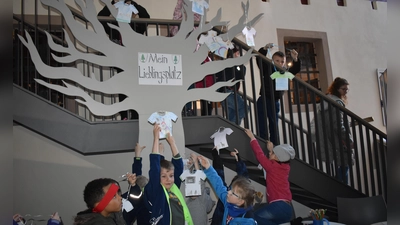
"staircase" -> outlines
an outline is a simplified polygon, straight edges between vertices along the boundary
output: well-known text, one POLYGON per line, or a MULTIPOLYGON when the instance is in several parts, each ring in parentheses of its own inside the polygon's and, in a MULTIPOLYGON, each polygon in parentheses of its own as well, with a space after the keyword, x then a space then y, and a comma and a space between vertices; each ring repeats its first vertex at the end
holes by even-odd
MULTIPOLYGON (((14 104, 14 122, 30 129, 52 140, 62 144, 84 155, 102 154, 122 152, 129 152, 138 140, 138 125, 136 120, 103 122, 90 122, 18 86, 14 85, 14 101, 20 104, 14 104)), ((328 208, 327 215, 333 222, 337 217, 336 196, 360 197, 366 196, 298 159, 291 161, 290 183, 294 200, 311 208, 328 208)), ((265 186, 263 172, 257 168, 257 162, 250 148, 248 136, 244 135, 242 128, 229 122, 220 116, 205 116, 201 117, 183 117, 184 130, 195 130, 199 132, 186 132, 185 137, 186 147, 200 154, 212 159, 211 152, 213 147, 213 143, 209 136, 215 127, 230 127, 234 131, 228 138, 229 144, 240 150, 240 157, 246 164, 249 171, 250 179, 265 186)), ((225 166, 234 171, 235 167, 235 161, 228 153, 234 149, 230 148, 219 150, 225 166)), ((258 139, 262 147, 266 145, 264 140, 258 139)))
MULTIPOLYGON (((336 197, 360 197, 376 195, 383 195, 386 199, 386 149, 384 144, 387 136, 347 109, 338 105, 308 83, 294 77, 292 91, 297 99, 301 92, 310 92, 310 104, 306 105, 305 110, 301 110, 298 101, 293 101, 292 97, 288 94, 289 108, 281 110, 281 142, 291 144, 296 150, 296 158, 291 163, 291 173, 289 179, 294 200, 311 208, 328 208, 327 215, 331 221, 337 221, 337 214, 336 197), (347 185, 335 179, 328 169, 322 167, 320 158, 314 153, 309 133, 310 127, 310 121, 315 115, 317 104, 317 98, 327 101, 333 107, 338 108, 351 123, 351 130, 355 139, 356 159, 355 164, 350 171, 350 184, 347 185), (292 112, 297 105, 298 112, 292 112)), ((97 121, 92 121, 77 111, 73 112, 66 107, 66 98, 59 93, 40 87, 31 88, 33 78, 38 77, 23 46, 17 39, 15 44, 16 54, 14 64, 14 123, 30 129, 75 151, 85 155, 129 152, 138 140, 138 120, 119 121, 114 118, 97 121), (63 100, 61 106, 56 99, 62 96, 63 100), (21 65, 31 65, 23 70, 21 65)), ((194 130, 198 132, 185 132, 185 139, 186 147, 198 153, 210 158, 213 145, 210 134, 214 133, 216 127, 230 127, 234 132, 228 139, 229 145, 241 150, 239 155, 246 163, 251 179, 265 186, 262 170, 257 169, 258 164, 250 148, 248 137, 243 134, 243 128, 230 122, 217 113, 209 116, 188 116, 182 118, 184 130, 194 130)), ((255 101, 258 91, 244 90, 242 94, 251 107, 244 122, 244 126, 258 133, 255 101)), ((17 32, 22 33, 23 29, 27 29, 39 36, 44 34, 39 28, 29 21, 25 21, 21 15, 13 15, 17 32)), ((235 162, 228 152, 234 150, 229 147, 220 151, 226 167, 235 170, 235 162)), ((146 20, 134 19, 134 23, 154 24, 158 30, 160 24, 178 25, 177 22, 161 20, 146 20)), ((250 63, 251 82, 254 81, 253 61, 259 60, 271 63, 270 60, 254 51, 257 55, 250 63)), ((235 39, 232 41, 243 51, 248 51, 249 47, 239 40, 235 39)), ((265 140, 257 137, 261 146, 265 149, 265 140)), ((61 43, 65 43, 61 36, 53 36, 61 43)), ((78 11, 72 10, 77 17, 84 19, 78 11)), ((49 53, 50 49, 42 49, 45 57, 49 53)), ((49 63, 54 63, 48 57, 49 63)))

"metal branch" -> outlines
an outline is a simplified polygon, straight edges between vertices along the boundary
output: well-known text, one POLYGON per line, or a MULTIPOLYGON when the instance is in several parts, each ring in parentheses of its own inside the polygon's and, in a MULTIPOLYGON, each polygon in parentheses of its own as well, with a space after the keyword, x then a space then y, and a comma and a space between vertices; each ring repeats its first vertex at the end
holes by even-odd
MULTIPOLYGON (((230 93, 225 93, 217 92, 218 89, 225 86, 230 86, 235 85, 235 84, 240 81, 236 81, 232 82, 232 80, 228 80, 230 81, 218 82, 211 86, 206 88, 196 88, 188 90, 188 92, 194 93, 194 96, 201 96, 201 100, 202 99, 215 102, 220 102, 224 100, 230 93)), ((197 100, 195 99, 189 99, 187 101, 197 100)))
MULTIPOLYGON (((145 36, 137 33, 133 31, 129 23, 118 22, 118 26, 113 25, 115 24, 107 23, 109 27, 116 30, 120 33, 125 47, 128 47, 135 48, 141 40, 139 39, 143 39, 147 37, 145 36), (133 35, 134 37, 133 39, 129 36, 133 35)), ((110 11, 112 16, 115 18, 117 18, 118 11, 116 9, 110 2, 111 1, 104 0, 100 0, 108 7, 110 11)))
POLYGON ((196 29, 190 34, 190 38, 195 38, 196 40, 198 36, 205 31, 209 31, 210 30, 215 26, 225 26, 230 22, 224 21, 220 21, 222 12, 222 9, 220 8, 217 13, 217 14, 209 23, 205 24, 204 24, 200 27, 196 29))
POLYGON ((92 11, 95 11, 95 7, 93 1, 85 1, 86 5, 86 8, 84 5, 82 1, 83 0, 75 0, 75 3, 80 7, 85 18, 89 20, 91 23, 93 27, 95 32, 99 35, 106 35, 106 33, 102 25, 97 18, 97 13, 92 11))
POLYGON ((223 34, 219 35, 223 40, 228 40, 228 36, 230 41, 231 40, 238 34, 241 33, 244 28, 249 24, 254 24, 262 15, 263 17, 263 13, 260 13, 249 22, 246 24, 243 18, 245 18, 245 15, 242 16, 237 24, 228 30, 228 32, 223 34))
POLYGON ((237 65, 241 65, 249 61, 253 54, 252 55, 253 47, 246 52, 246 54, 240 57, 236 58, 232 58, 224 60, 214 61, 210 62, 200 65, 198 69, 196 68, 193 70, 195 71, 197 70, 202 72, 204 74, 213 74, 223 70, 224 68, 228 68, 237 65))
POLYGON ((115 7, 113 6, 109 0, 101 0, 101 2, 103 2, 108 8, 111 13, 111 14, 115 19, 117 16, 117 11, 115 7))
POLYGON ((102 103, 96 101, 87 93, 80 88, 69 84, 63 81, 66 87, 58 85, 50 84, 44 81, 39 79, 35 79, 35 81, 42 85, 52 89, 69 96, 74 96, 82 98, 83 100, 79 99, 75 99, 77 102, 82 104, 88 107, 88 108, 93 114, 101 116, 111 116, 121 111, 127 110, 129 109, 128 104, 124 101, 110 105, 106 105, 102 103))
POLYGON ((193 57, 193 62, 198 62, 202 63, 206 58, 208 56, 208 52, 209 50, 207 46, 207 45, 203 44, 205 45, 201 45, 199 49, 196 52, 192 53, 193 57))
MULTIPOLYGON (((65 3, 64 1, 46 0, 40 0, 43 4, 54 8, 61 12, 64 18, 67 25, 70 29, 73 35, 82 43, 86 46, 99 51, 103 53, 108 53, 111 49, 115 50, 123 47, 116 45, 111 41, 110 41, 107 35, 102 35, 89 30, 76 21, 71 11, 65 3), (103 44, 97 44, 101 42, 103 44)), ((86 14, 94 14, 92 15, 86 15, 92 20, 87 20, 93 24, 99 22, 96 16, 97 15, 94 10, 86 10, 86 14)), ((123 51, 123 49, 120 50, 123 51)))
POLYGON ((105 93, 112 94, 119 93, 119 90, 114 90, 114 87, 118 87, 119 79, 126 79, 127 75, 123 72, 119 73, 118 76, 114 76, 107 80, 102 82, 98 81, 93 78, 85 77, 77 68, 69 67, 53 67, 49 66, 43 62, 30 36, 26 32, 27 42, 23 37, 18 35, 22 43, 26 46, 30 53, 32 62, 33 62, 38 73, 47 78, 54 79, 65 79, 74 81, 91 90, 97 91, 105 93))
POLYGON ((184 0, 182 6, 183 6, 181 10, 182 12, 182 16, 181 25, 177 33, 173 38, 184 40, 190 32, 192 32, 194 28, 194 14, 189 5, 191 5, 191 2, 188 0, 184 0), (185 20, 184 16, 186 12, 186 18, 185 20), (185 26, 185 24, 190 24, 187 26, 185 26))
MULTIPOLYGON (((77 50, 74 46, 74 45, 65 29, 63 29, 66 43, 67 41, 67 47, 65 47, 59 44, 56 44, 53 40, 51 36, 48 32, 45 32, 48 42, 50 48, 55 51, 64 53, 68 53, 70 55, 62 56, 57 56, 53 53, 51 53, 52 57, 58 62, 63 63, 69 63, 74 62, 81 59, 84 60, 100 65, 114 67, 120 67, 119 63, 113 60, 108 60, 110 59, 105 56, 97 55, 90 53, 85 53, 77 50)), ((30 35, 26 32, 27 39, 31 40, 30 35)))

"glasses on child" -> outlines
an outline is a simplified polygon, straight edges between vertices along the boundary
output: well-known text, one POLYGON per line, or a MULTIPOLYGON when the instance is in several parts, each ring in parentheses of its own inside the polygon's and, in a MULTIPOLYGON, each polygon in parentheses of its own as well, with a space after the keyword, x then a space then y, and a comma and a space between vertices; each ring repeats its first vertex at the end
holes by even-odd
POLYGON ((228 194, 233 195, 238 198, 240 199, 240 196, 233 192, 232 188, 231 187, 230 185, 228 188, 228 194))

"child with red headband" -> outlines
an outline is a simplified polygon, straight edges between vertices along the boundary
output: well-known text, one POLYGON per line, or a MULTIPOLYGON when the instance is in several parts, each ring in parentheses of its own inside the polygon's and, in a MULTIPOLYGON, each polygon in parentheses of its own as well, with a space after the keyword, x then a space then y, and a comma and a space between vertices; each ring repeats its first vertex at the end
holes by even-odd
POLYGON ((84 200, 88 208, 87 210, 78 213, 75 218, 74 225, 100 225, 98 224, 107 225, 125 225, 125 221, 123 220, 121 208, 122 208, 122 202, 121 191, 118 182, 112 179, 108 178, 102 178, 91 181, 87 184, 84 190, 84 200))

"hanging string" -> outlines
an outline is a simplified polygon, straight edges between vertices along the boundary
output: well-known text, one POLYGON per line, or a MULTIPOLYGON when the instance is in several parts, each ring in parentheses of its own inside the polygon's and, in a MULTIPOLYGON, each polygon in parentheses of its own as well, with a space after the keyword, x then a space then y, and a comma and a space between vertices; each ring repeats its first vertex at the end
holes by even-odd
POLYGON ((222 33, 223 32, 227 34, 226 39, 227 40, 223 40, 227 42, 228 45, 230 40, 229 38, 228 25, 223 25, 222 29, 222 33))
MULTIPOLYGON (((202 30, 202 26, 204 21, 204 18, 203 17, 205 16, 201 15, 200 24, 200 30, 202 30)), ((204 13, 205 15, 205 12, 204 13)))
POLYGON ((248 29, 252 26, 249 26, 248 17, 248 4, 245 5, 245 10, 246 24, 247 29, 248 29))

